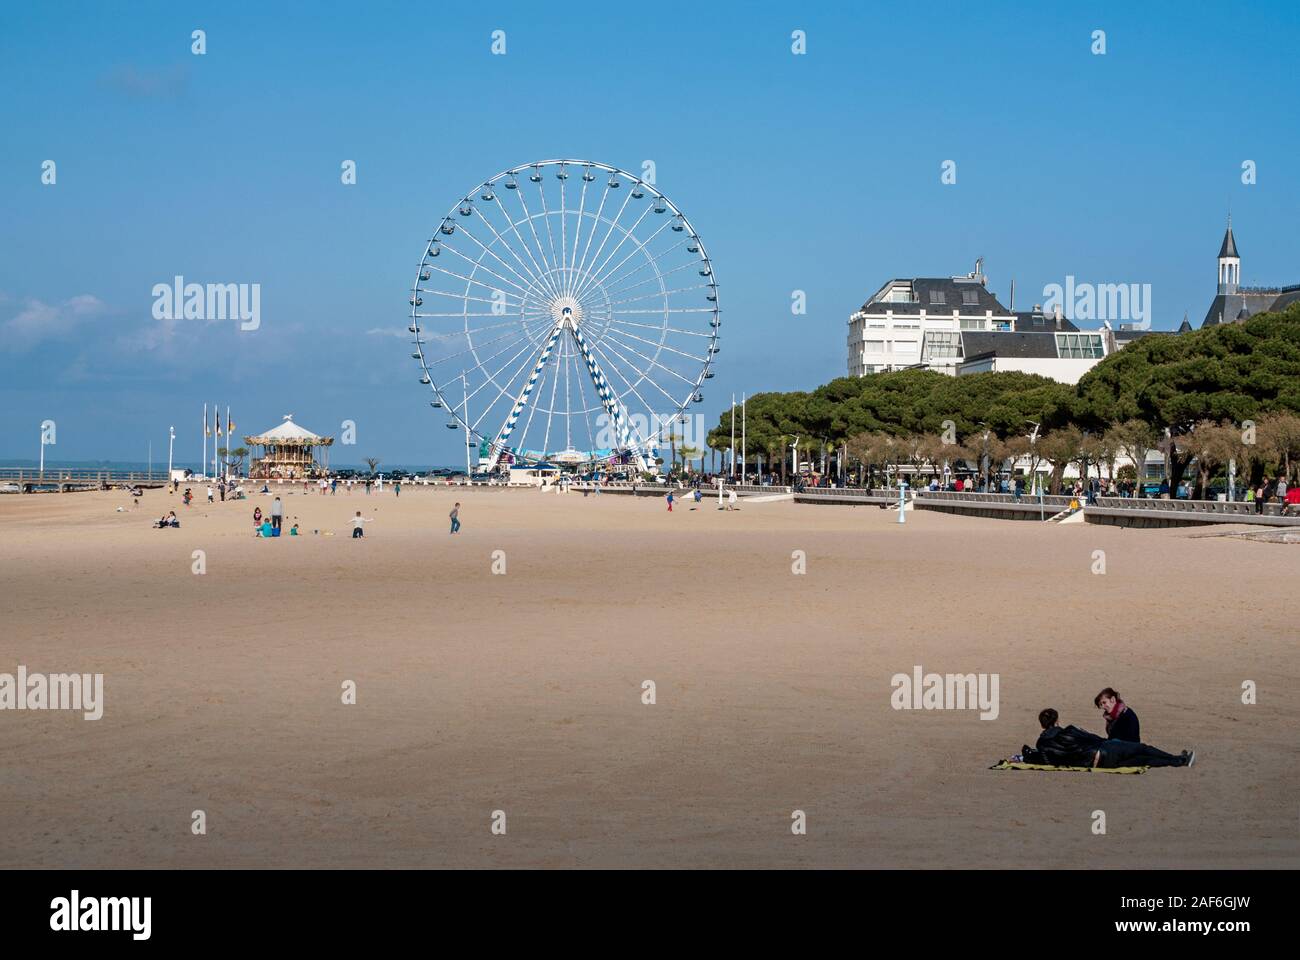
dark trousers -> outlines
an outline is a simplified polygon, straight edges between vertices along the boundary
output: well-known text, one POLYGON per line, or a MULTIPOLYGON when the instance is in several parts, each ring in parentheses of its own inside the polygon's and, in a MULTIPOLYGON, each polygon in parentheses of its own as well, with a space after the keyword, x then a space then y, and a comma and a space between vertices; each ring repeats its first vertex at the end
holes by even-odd
POLYGON ((1111 739, 1106 741, 1100 748, 1102 767, 1139 766, 1159 767, 1164 766, 1185 766, 1185 758, 1173 755, 1146 744, 1111 739))
POLYGON ((273 529, 277 530, 281 528, 282 516, 273 514, 271 518, 272 524, 273 529))
POLYGON ((359 525, 353 528, 352 538, 358 538, 363 537, 363 530, 359 525))

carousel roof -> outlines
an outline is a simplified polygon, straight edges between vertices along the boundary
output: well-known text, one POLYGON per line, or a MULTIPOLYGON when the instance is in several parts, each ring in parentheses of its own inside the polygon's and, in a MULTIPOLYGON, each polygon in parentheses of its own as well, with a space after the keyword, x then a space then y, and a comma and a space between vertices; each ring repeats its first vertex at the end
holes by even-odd
POLYGON ((271 444, 293 444, 310 445, 317 444, 328 445, 332 444, 332 438, 320 436, 293 422, 292 414, 283 416, 284 422, 270 430, 261 434, 245 437, 246 442, 260 445, 271 444))

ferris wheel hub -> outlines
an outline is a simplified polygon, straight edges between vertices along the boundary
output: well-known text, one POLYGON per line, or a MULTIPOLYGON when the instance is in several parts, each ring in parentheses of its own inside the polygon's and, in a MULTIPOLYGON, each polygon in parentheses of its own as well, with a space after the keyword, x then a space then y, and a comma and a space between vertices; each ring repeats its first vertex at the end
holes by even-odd
POLYGON ((569 295, 564 295, 554 299, 551 304, 551 316, 554 323, 575 327, 583 320, 583 311, 581 303, 574 297, 569 295))

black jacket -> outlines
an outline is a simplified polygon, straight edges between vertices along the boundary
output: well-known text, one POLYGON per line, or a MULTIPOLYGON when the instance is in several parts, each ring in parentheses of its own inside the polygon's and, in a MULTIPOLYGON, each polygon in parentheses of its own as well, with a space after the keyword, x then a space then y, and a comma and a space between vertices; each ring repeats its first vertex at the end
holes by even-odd
POLYGON ((1137 743, 1141 742, 1138 717, 1134 711, 1127 707, 1115 720, 1106 720, 1107 738, 1137 743))
POLYGON ((1106 739, 1071 725, 1064 728, 1054 726, 1043 730, 1038 739, 1036 747, 1049 763, 1060 766, 1092 766, 1096 752, 1106 739))

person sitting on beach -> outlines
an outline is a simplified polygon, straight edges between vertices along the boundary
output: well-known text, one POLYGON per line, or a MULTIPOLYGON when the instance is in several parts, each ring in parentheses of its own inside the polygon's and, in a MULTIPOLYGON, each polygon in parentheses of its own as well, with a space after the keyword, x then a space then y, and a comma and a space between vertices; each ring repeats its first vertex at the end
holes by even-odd
POLYGON ((359 510, 358 510, 351 522, 353 527, 352 538, 360 538, 364 536, 364 532, 362 526, 365 522, 371 522, 374 518, 364 518, 359 510))
POLYGON ((1139 721, 1136 713, 1123 702, 1119 694, 1112 688, 1106 687, 1094 699, 1094 704, 1102 711, 1108 739, 1141 743, 1139 721))
POLYGON ((1035 747, 1047 763, 1059 766, 1110 768, 1126 766, 1191 766, 1195 758, 1194 751, 1185 751, 1176 756, 1142 743, 1106 739, 1071 725, 1062 729, 1058 724, 1059 714, 1054 708, 1046 708, 1039 713, 1039 720, 1042 730, 1035 747))
POLYGON ((292 536, 299 536, 299 531, 298 524, 296 521, 292 524, 289 535, 292 536))
POLYGON ((163 518, 166 525, 173 528, 179 528, 180 526, 179 520, 174 510, 168 513, 167 517, 163 518))
POLYGON ((259 528, 259 535, 264 538, 270 538, 275 535, 274 528, 269 517, 266 517, 259 528))

